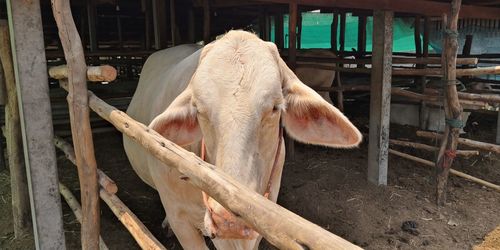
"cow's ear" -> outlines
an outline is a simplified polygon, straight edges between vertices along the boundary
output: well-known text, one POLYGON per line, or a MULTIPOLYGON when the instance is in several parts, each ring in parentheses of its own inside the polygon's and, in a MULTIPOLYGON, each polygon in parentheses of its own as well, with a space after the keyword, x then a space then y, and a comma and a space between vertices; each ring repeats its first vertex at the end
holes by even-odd
POLYGON ((275 45, 270 45, 279 67, 282 80, 283 95, 286 103, 286 109, 283 115, 284 123, 286 129, 289 135, 298 141, 306 143, 341 148, 349 148, 358 146, 362 139, 362 136, 358 129, 336 108, 324 100, 320 95, 300 81, 280 57, 275 45))
POLYGON ((157 132, 167 139, 181 146, 189 145, 201 139, 202 135, 197 119, 197 111, 191 101, 192 97, 192 91, 188 88, 176 98, 166 110, 153 119, 149 126, 149 127, 157 132))
POLYGON ((287 84, 284 90, 284 96, 286 103, 286 110, 283 117, 286 130, 293 138, 301 142, 332 147, 343 148, 351 148, 359 145, 362 139, 362 136, 358 129, 336 108, 324 100, 321 96, 298 80, 287 84))

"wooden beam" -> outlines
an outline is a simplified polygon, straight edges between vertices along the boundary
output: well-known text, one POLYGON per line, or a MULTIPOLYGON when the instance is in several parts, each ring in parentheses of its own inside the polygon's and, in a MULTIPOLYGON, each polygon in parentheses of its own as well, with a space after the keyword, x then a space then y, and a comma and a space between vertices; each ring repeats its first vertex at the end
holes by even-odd
POLYGON ((61 0, 52 0, 52 7, 53 13, 59 32, 59 36, 62 43, 66 61, 68 66, 68 77, 69 89, 67 98, 68 102, 72 135, 80 185, 81 198, 83 217, 81 229, 81 241, 83 250, 92 249, 97 249, 99 246, 100 223, 99 188, 98 181, 97 166, 94 151, 92 133, 89 118, 89 112, 87 90, 87 68, 79 34, 74 23, 69 1, 61 0))
POLYGON ((333 16, 332 24, 331 25, 331 48, 336 54, 338 51, 337 45, 338 43, 338 23, 339 15, 336 13, 334 13, 333 16))
POLYGON ((339 41, 340 45, 339 52, 340 50, 340 55, 343 55, 345 51, 345 43, 346 25, 346 13, 344 12, 342 12, 340 16, 340 34, 339 41))
MULTIPOLYGON (((117 75, 117 71, 114 67, 107 65, 103 65, 101 66, 88 66, 86 72, 87 80, 93 82, 110 82, 115 80, 117 75)), ((67 65, 60 65, 49 68, 48 72, 50 77, 59 80, 63 79, 67 79, 69 74, 69 70, 67 65)))
POLYGON ((163 49, 167 47, 167 39, 166 18, 167 16, 166 11, 166 5, 165 0, 152 0, 153 21, 153 25, 155 42, 155 50, 159 50, 163 49))
MULTIPOLYGON (((367 16, 363 15, 358 17, 358 35, 357 48, 359 55, 356 57, 360 58, 366 51, 366 41, 367 37, 366 34, 367 16)), ((358 63, 357 67, 359 68, 363 67, 363 65, 358 63)))
POLYGON ((446 190, 449 171, 452 165, 456 153, 455 152, 457 148, 459 135, 463 125, 460 125, 462 121, 462 107, 459 101, 457 89, 455 84, 457 75, 456 63, 458 47, 458 21, 461 4, 461 0, 453 0, 450 7, 451 13, 448 19, 444 14, 443 23, 447 30, 443 44, 442 60, 443 70, 443 81, 448 83, 444 88, 444 107, 445 115, 446 125, 444 130, 444 134, 439 153, 436 160, 436 168, 437 172, 436 185, 436 202, 438 206, 444 206, 446 202, 446 190))
MULTIPOLYGON (((366 0, 284 0, 259 0, 261 1, 277 3, 288 3, 293 2, 299 5, 326 7, 332 7, 348 9, 354 9, 375 10, 379 9, 390 10, 394 12, 405 13, 410 13, 437 17, 442 15, 444 13, 450 13, 449 3, 427 0, 386 0, 382 1, 366 0)), ((464 5, 460 13, 460 18, 491 19, 499 19, 500 8, 469 5, 464 5)))
POLYGON ((192 7, 189 7, 188 10, 188 21, 187 19, 188 27, 188 42, 190 43, 194 43, 196 42, 195 33, 196 35, 195 27, 196 29, 195 22, 195 18, 194 11, 192 7))
MULTIPOLYGON (((475 148, 486 151, 491 152, 498 154, 500 154, 500 145, 497 145, 489 143, 481 142, 469 139, 463 138, 458 138, 458 143, 465 146, 475 148)), ((442 139, 444 135, 433 132, 423 131, 417 131, 416 134, 417 136, 422 137, 433 139, 442 139)))
POLYGON ((11 43, 9 36, 9 30, 8 23, 4 20, 0 20, 0 59, 2 66, 6 91, 5 120, 5 134, 7 151, 10 174, 13 220, 14 234, 16 238, 20 237, 30 231, 31 220, 30 219, 30 201, 27 176, 24 162, 22 137, 18 99, 16 87, 14 67, 12 60, 11 43))
POLYGON ((393 12, 392 11, 375 10, 373 16, 373 49, 371 82, 370 115, 369 138, 368 167, 368 180, 373 183, 379 185, 387 185, 388 154, 389 136, 389 126, 391 91, 391 86, 392 74, 391 75, 392 62, 393 12))
POLYGON ((7 0, 7 9, 9 20, 9 27, 11 31, 11 43, 20 110, 23 142, 31 203, 35 245, 36 249, 65 249, 65 245, 61 206, 61 202, 58 190, 57 170, 55 148, 52 142, 53 132, 48 82, 40 4, 39 0, 23 1, 7 0))

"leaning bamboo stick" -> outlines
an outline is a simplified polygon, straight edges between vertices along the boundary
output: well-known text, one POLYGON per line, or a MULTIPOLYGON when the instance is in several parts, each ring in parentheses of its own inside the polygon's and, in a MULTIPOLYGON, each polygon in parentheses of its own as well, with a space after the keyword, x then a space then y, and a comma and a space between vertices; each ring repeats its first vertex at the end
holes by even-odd
POLYGON ((116 195, 108 193, 104 189, 100 189, 100 196, 103 200, 131 234, 142 249, 159 250, 166 249, 154 236, 135 215, 116 195))
POLYGON ((234 213, 240 215, 242 219, 256 230, 272 244, 282 249, 356 249, 360 248, 338 236, 333 234, 295 214, 273 202, 241 185, 230 176, 179 146, 171 142, 146 126, 132 119, 125 113, 104 102, 90 91, 88 91, 90 109, 111 123, 119 130, 141 145, 152 155, 164 163, 178 170, 183 174, 189 177, 191 183, 204 191, 234 213))
MULTIPOLYGON (((70 160, 76 167, 76 158, 75 156, 73 147, 67 142, 63 139, 61 137, 55 136, 54 138, 54 142, 55 146, 63 152, 68 160, 70 160)), ((102 170, 98 169, 97 168, 98 176, 98 181, 102 188, 104 188, 108 193, 115 194, 118 190, 118 188, 115 182, 106 175, 102 170)))
MULTIPOLYGON (((394 145, 408 147, 425 150, 428 151, 435 152, 439 150, 439 148, 437 147, 432 146, 420 143, 391 139, 390 138, 389 143, 394 145)), ((475 150, 457 150, 456 152, 457 156, 468 158, 470 157, 479 155, 479 151, 475 150)))
MULTIPOLYGON (((500 186, 486 181, 470 175, 464 173, 453 169, 450 169, 450 173, 457 176, 461 177, 470 181, 486 187, 491 188, 495 190, 500 192, 500 186)), ((391 149, 389 149, 389 153, 417 162, 421 163, 426 166, 434 168, 436 164, 432 162, 424 159, 407 154, 391 149)))
MULTIPOLYGON (((103 65, 99 66, 87 66, 87 77, 88 81, 95 82, 107 82, 114 81, 117 76, 117 72, 115 68, 111 66, 107 65, 103 65)), ((49 75, 50 77, 58 80, 63 79, 68 79, 68 69, 67 65, 60 65, 49 68, 49 75)))
POLYGON ((63 49, 66 61, 69 67, 67 80, 60 79, 60 81, 69 81, 68 102, 72 134, 80 184, 81 198, 83 217, 81 232, 81 237, 82 249, 98 249, 99 245, 100 224, 99 191, 97 168, 94 152, 94 148, 91 128, 89 118, 89 112, 87 90, 87 68, 80 37, 76 28, 70 7, 69 1, 59 0, 51 0, 53 15, 59 31, 59 35, 63 49))
MULTIPOLYGON (((61 183, 59 183, 59 191, 60 193, 66 201, 69 207, 70 207, 79 223, 82 223, 82 214, 81 207, 78 201, 67 187, 61 183)), ((102 250, 107 250, 109 249, 103 240, 101 236, 99 236, 99 249, 102 250)))
MULTIPOLYGON (((499 154, 500 154, 500 145, 493 144, 489 143, 481 142, 469 139, 463 138, 458 138, 458 143, 470 147, 475 148, 486 151, 493 152, 499 154)), ((416 134, 420 137, 435 139, 442 139, 443 135, 434 132, 424 131, 417 131, 416 134)))

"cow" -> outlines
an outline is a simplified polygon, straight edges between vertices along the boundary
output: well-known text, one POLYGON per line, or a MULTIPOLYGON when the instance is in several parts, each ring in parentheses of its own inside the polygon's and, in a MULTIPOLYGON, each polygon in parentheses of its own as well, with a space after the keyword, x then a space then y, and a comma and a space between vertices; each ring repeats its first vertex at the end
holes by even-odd
MULTIPOLYGON (((352 148, 357 146, 363 138, 357 128, 337 109, 328 103, 315 92, 300 81, 280 57, 275 44, 260 39, 252 33, 236 30, 229 32, 219 39, 201 48, 195 45, 183 45, 156 52, 148 58, 142 70, 138 86, 127 111, 128 115, 142 123, 149 124, 149 128, 177 144, 199 155, 203 153, 205 161, 214 165, 243 185, 275 202, 278 196, 285 153, 284 141, 282 137, 282 124, 290 136, 301 142, 338 148, 352 148)), ((237 217, 199 189, 186 181, 184 176, 174 168, 164 164, 148 154, 143 148, 125 136, 124 145, 128 157, 133 168, 142 180, 158 191, 170 226, 184 249, 207 249, 203 236, 210 236, 217 249, 256 249, 262 237, 237 217)))

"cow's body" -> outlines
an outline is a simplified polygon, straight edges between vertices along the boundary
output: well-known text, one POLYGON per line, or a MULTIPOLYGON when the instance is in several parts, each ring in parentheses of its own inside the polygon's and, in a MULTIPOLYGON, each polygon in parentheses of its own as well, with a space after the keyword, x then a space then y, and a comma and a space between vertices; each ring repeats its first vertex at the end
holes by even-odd
MULTIPOLYGON (((240 31, 231 31, 226 36, 202 49, 194 45, 184 45, 157 52, 150 56, 143 68, 137 89, 127 111, 132 118, 145 124, 170 140, 199 155, 201 137, 205 139, 207 154, 206 161, 215 165, 235 179, 255 192, 264 193, 268 182, 272 183, 269 199, 275 202, 278 195, 284 158, 284 143, 278 132, 280 116, 282 118, 289 133, 300 141, 335 147, 352 147, 358 145, 361 139, 359 131, 337 110, 300 82, 281 59, 274 45, 264 42, 252 34, 240 31), (276 157, 275 175, 271 175, 273 162, 276 157)), ((231 214, 210 197, 204 203, 201 190, 188 183, 176 169, 165 165, 151 156, 140 146, 124 136, 124 147, 132 166, 140 178, 158 191, 170 226, 185 249, 206 249, 202 234, 218 238, 212 239, 217 249, 252 249, 257 247, 260 240, 245 224, 234 216, 216 217, 231 214)))

